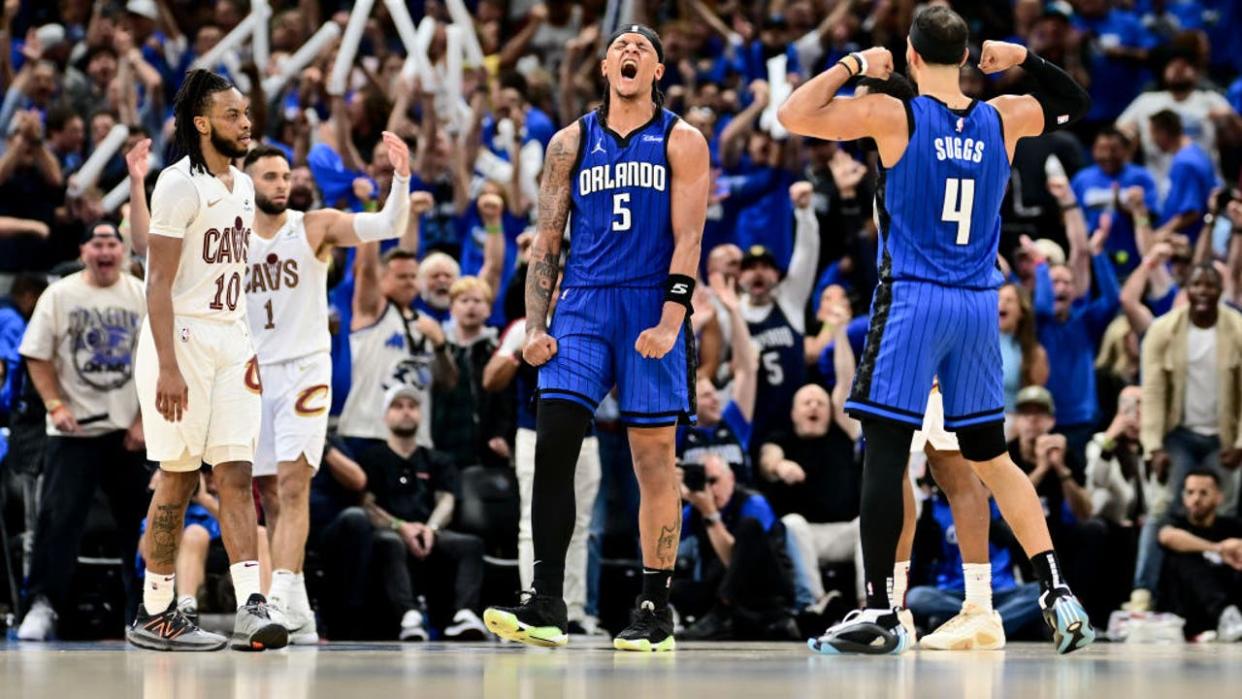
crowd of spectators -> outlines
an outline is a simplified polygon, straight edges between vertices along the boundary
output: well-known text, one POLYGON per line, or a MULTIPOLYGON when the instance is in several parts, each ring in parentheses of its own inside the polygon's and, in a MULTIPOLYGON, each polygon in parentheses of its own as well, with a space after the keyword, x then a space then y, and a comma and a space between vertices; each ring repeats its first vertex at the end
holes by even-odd
MULTIPOLYGON (((270 62, 256 66, 248 44, 218 70, 246 88, 255 138, 285 153, 293 168, 290 208, 372 209, 389 196, 412 196, 415 224, 398 240, 335 253, 329 296, 333 332, 332 439, 312 487, 309 556, 322 570, 311 587, 327 638, 390 636, 414 640, 445 632, 518 583, 501 559, 518 559, 527 578, 534 371, 521 361, 527 255, 544 149, 554 132, 598 104, 605 89, 596 60, 620 10, 659 29, 665 48, 664 104, 702 132, 710 144, 712 184, 692 325, 697 341, 698 426, 678 435, 686 505, 674 603, 691 638, 793 638, 803 614, 829 616, 855 603, 860 433, 841 406, 865 339, 877 269, 876 153, 865 141, 839 144, 790 137, 774 119, 778 99, 852 50, 885 45, 902 73, 914 0, 632 0, 466 0, 485 59, 462 73, 460 103, 451 101, 445 2, 409 0, 411 16, 438 19, 428 52, 435 83, 404 74, 405 50, 384 3, 375 3, 343 95, 328 90, 337 41, 272 95, 262 85, 325 22, 345 25, 352 3, 335 0, 270 0, 270 62), (419 319, 386 347, 381 369, 364 334, 383 319, 391 304, 413 307, 419 319), (396 192, 380 135, 386 129, 409 141, 414 156, 411 192, 396 192)), ((971 58, 961 70, 962 90, 979 101, 1024 88, 1020 69, 986 77, 974 67, 983 39, 1017 41, 1067 69, 1092 94, 1091 114, 1074 128, 1019 142, 1002 215, 1000 318, 1010 452, 1036 485, 1069 580, 1101 627, 1114 609, 1175 611, 1187 620, 1186 632, 1242 639, 1242 529, 1237 521, 1242 460, 1242 41, 1242 4, 1231 0, 1005 0, 950 3, 972 28, 971 58)), ((143 437, 135 425, 131 361, 134 324, 86 286, 119 296, 142 271, 142 253, 128 236, 127 206, 113 208, 103 197, 127 178, 126 152, 152 138, 147 193, 171 154, 171 103, 187 69, 248 16, 246 0, 5 0, 0 24, 0 459, 10 555, 25 609, 66 621, 75 549, 100 522, 86 514, 100 488, 112 504, 111 555, 132 559, 148 485, 131 471, 143 437), (80 187, 74 175, 118 123, 129 135, 93 186, 80 187)), ((609 561, 637 563, 636 490, 615 403, 604 401, 578 467, 579 514, 569 567, 571 621, 588 634, 633 592, 609 561)), ((945 501, 931 482, 919 480, 920 518, 910 595, 950 617, 962 588, 945 501)), ((993 525, 993 581, 1007 627, 1016 633, 1030 618, 1029 572, 998 519, 993 525)), ((195 546, 189 568, 209 566, 204 544, 195 546)))

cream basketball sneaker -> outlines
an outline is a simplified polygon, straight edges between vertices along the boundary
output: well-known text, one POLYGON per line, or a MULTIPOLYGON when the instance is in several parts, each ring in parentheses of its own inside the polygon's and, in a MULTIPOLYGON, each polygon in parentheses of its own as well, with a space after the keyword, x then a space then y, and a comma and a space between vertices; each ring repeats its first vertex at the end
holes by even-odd
POLYGON ((1000 615, 994 610, 986 611, 971 603, 964 603, 960 612, 931 633, 920 639, 919 646, 924 649, 939 650, 999 650, 1005 646, 1005 635, 1000 615))

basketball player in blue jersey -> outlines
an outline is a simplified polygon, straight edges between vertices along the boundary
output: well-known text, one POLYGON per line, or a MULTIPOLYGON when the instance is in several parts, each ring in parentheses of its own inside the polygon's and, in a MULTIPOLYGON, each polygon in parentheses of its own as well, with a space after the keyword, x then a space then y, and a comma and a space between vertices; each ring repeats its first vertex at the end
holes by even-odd
POLYGON ((875 139, 882 166, 876 201, 882 239, 877 255, 881 282, 874 293, 871 327, 846 408, 862 422, 865 444, 861 526, 867 605, 808 644, 821 653, 902 653, 911 643, 890 600, 895 551, 902 525, 902 482, 911 435, 921 425, 934 375, 941 380, 946 428, 957 433, 962 453, 995 496, 1003 514, 1031 559, 1042 588, 1041 603, 1058 651, 1064 653, 1089 645, 1095 635, 1083 608, 1062 580, 1041 507, 1029 480, 1008 457, 1003 432, 1003 398, 997 310, 999 214, 1017 141, 1069 124, 1087 112, 1089 97, 1066 73, 1015 43, 984 41, 979 68, 990 74, 1020 65, 1037 86, 1031 95, 1004 95, 982 104, 965 96, 959 88, 959 69, 967 58, 968 29, 962 18, 945 6, 933 6, 916 15, 908 36, 907 63, 920 95, 908 103, 880 93, 854 99, 836 98, 836 92, 855 75, 886 78, 892 70, 892 55, 883 47, 852 54, 795 91, 777 114, 790 132, 832 140, 875 139))
POLYGON ((567 643, 566 606, 562 598, 565 556, 574 528, 574 472, 584 434, 599 401, 616 385, 641 493, 639 526, 644 567, 642 590, 631 625, 613 639, 617 650, 666 651, 674 649, 673 624, 667 598, 681 530, 679 481, 674 464, 675 425, 694 420, 695 349, 688 323, 709 192, 709 151, 701 133, 664 108, 657 84, 664 72, 662 42, 653 30, 642 25, 625 25, 610 37, 600 69, 608 84, 601 107, 558 132, 549 144, 541 184, 538 222, 526 284, 527 334, 523 359, 539 368, 532 526, 535 562, 533 587, 516 607, 492 607, 484 613, 485 624, 501 637, 550 648, 567 643), (571 221, 572 246, 560 275, 561 244, 567 220, 571 221), (546 316, 560 276, 560 294, 550 328, 546 316))

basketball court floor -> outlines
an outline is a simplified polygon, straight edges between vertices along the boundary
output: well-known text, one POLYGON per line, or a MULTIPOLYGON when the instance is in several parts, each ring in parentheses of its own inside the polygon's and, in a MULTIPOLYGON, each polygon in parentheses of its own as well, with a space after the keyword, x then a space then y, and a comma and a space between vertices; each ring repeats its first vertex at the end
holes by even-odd
POLYGON ((331 644, 255 654, 228 651, 204 654, 169 654, 132 650, 119 641, 95 644, 0 645, 0 697, 102 699, 117 697, 149 699, 221 699, 228 697, 368 699, 372 697, 466 697, 534 699, 574 698, 675 699, 738 697, 817 697, 882 699, 908 697, 991 699, 1090 697, 1205 699, 1239 696, 1242 691, 1242 644, 1169 646, 1101 644, 1071 656, 1057 657, 1048 644, 1015 644, 1000 652, 914 652, 898 657, 831 657, 815 655, 796 644, 727 643, 681 644, 675 654, 643 655, 616 652, 604 643, 580 643, 555 651, 496 644, 331 644))

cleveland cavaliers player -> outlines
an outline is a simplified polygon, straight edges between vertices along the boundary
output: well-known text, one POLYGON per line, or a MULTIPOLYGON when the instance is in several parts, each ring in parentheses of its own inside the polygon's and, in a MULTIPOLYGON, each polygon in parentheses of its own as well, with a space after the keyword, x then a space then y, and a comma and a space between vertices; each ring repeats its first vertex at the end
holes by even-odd
POLYGON ((199 629, 174 604, 174 564, 186 506, 199 482, 199 468, 204 462, 212 466, 220 501, 220 524, 238 604, 231 644, 235 649, 260 650, 286 646, 289 633, 271 614, 260 591, 256 515, 252 494, 251 467, 260 425, 260 382, 242 297, 249 236, 254 217, 254 188, 251 179, 231 165, 231 159, 245 155, 251 135, 246 100, 227 80, 207 71, 191 70, 175 98, 175 140, 184 157, 161 172, 152 196, 147 281, 148 316, 142 327, 135 360, 135 383, 139 394, 148 459, 159 462, 163 474, 152 497, 142 551, 147 562, 143 602, 125 637, 136 646, 158 650, 219 650, 227 639, 199 629))
MULTIPOLYGON (((262 424, 253 472, 259 481, 268 531, 272 538, 273 577, 268 599, 285 615, 292 644, 317 644, 318 636, 301 571, 309 523, 309 487, 324 450, 331 396, 331 365, 327 299, 327 279, 333 246, 352 247, 367 242, 398 237, 406 232, 411 207, 409 153, 406 143, 387 131, 382 135, 394 172, 390 194, 380 212, 351 214, 333 209, 322 209, 305 213, 287 208, 291 182, 291 167, 282 150, 259 145, 246 156, 245 171, 254 182, 258 210, 250 239, 250 259, 245 286, 249 321, 264 382, 262 424)), ((418 193, 420 203, 431 195, 418 193)))

